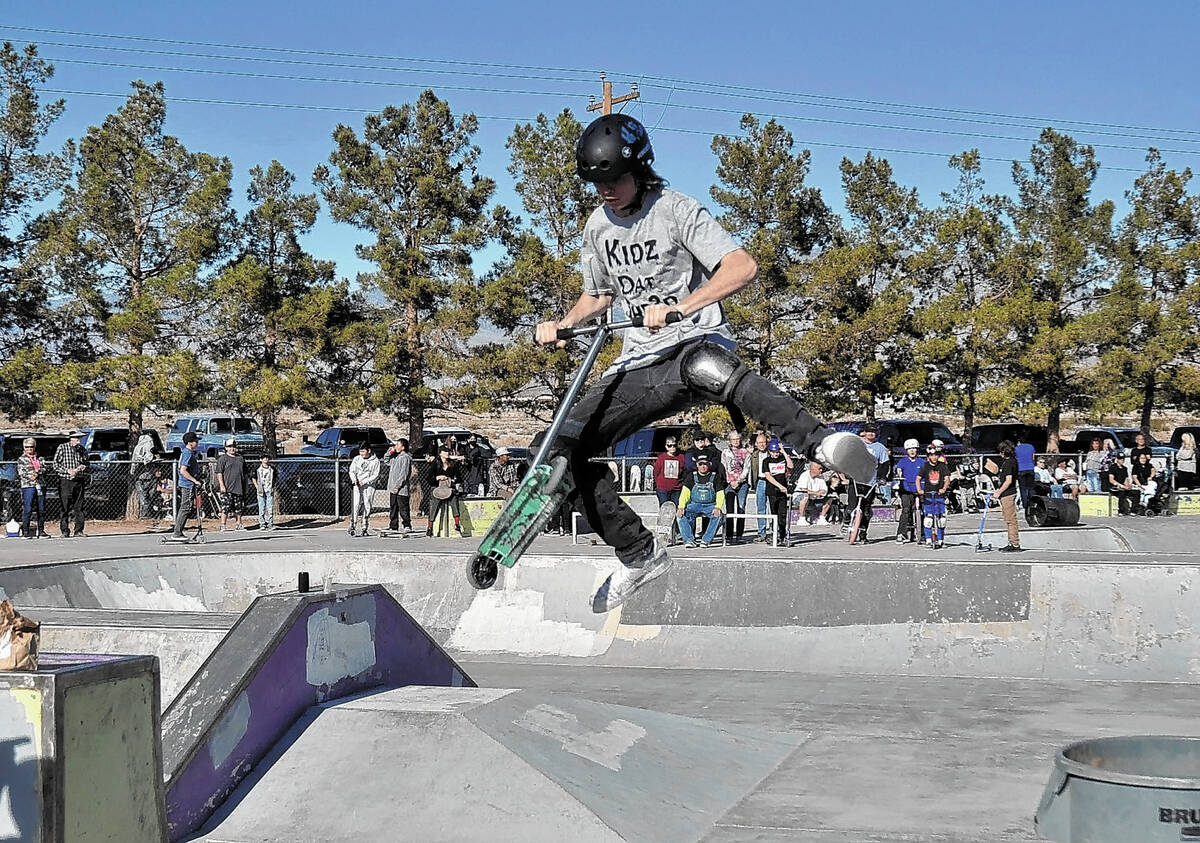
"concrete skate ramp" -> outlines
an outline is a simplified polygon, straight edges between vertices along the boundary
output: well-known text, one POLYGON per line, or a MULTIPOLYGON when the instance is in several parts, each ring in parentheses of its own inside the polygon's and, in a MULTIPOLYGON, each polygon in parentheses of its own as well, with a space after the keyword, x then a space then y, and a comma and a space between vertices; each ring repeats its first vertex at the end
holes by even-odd
POLYGON ((332 593, 286 593, 258 598, 237 622, 166 711, 162 719, 162 743, 168 827, 172 841, 198 828, 279 738, 312 704, 361 692, 367 688, 408 684, 470 686, 474 683, 380 586, 335 587, 332 593))
MULTIPOLYGON (((36 619, 39 607, 169 613, 241 612, 256 595, 290 588, 297 570, 308 570, 318 583, 327 571, 338 581, 381 582, 438 644, 465 658, 565 661, 600 665, 789 671, 839 674, 997 676, 1029 678, 1200 682, 1200 605, 1193 596, 1200 583, 1200 553, 1064 550, 976 554, 966 545, 935 552, 881 542, 862 550, 831 542, 811 530, 808 544, 785 551, 758 546, 699 552, 675 547, 673 569, 617 612, 599 616, 590 611, 590 594, 617 564, 607 548, 571 548, 570 554, 532 553, 487 591, 476 592, 464 581, 462 544, 438 552, 414 541, 417 552, 218 552, 102 559, 1 570, 0 591, 36 619)), ((166 689, 179 688, 214 637, 212 631, 170 635, 146 626, 87 630, 79 622, 66 628, 47 623, 43 646, 81 652, 148 652, 160 656, 166 689), (59 644, 60 632, 75 638, 59 644)), ((1121 519, 1121 528, 1022 530, 1023 542, 1051 542, 1051 537, 1087 536, 1092 545, 1147 543, 1175 547, 1194 541, 1187 518, 1121 519)))
POLYGON ((643 841, 661 843, 697 840, 808 739, 806 734, 781 735, 560 695, 508 690, 408 687, 313 708, 279 743, 215 815, 199 839, 221 843, 414 840, 427 841, 643 841))

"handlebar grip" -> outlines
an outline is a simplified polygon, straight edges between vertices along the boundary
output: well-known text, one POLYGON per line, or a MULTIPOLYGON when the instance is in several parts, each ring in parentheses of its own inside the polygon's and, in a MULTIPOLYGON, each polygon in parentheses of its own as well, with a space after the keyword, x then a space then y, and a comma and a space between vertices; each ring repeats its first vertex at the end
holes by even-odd
MULTIPOLYGON (((557 340, 569 340, 579 336, 591 334, 598 330, 618 330, 633 327, 644 327, 644 320, 642 315, 638 314, 626 321, 605 325, 592 325, 580 327, 557 328, 556 333, 557 340)), ((666 324, 674 324, 683 320, 683 315, 680 311, 676 310, 668 313, 666 317, 666 324)))

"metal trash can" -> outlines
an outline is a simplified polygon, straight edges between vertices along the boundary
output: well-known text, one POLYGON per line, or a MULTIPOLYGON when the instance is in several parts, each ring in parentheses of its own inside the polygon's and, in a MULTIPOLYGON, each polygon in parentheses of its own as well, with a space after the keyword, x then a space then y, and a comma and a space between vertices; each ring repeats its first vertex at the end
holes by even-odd
POLYGON ((1034 818, 1039 837, 1061 843, 1176 843, 1200 840, 1200 737, 1158 736, 1126 736, 1091 740, 1072 744, 1060 751, 1034 818))

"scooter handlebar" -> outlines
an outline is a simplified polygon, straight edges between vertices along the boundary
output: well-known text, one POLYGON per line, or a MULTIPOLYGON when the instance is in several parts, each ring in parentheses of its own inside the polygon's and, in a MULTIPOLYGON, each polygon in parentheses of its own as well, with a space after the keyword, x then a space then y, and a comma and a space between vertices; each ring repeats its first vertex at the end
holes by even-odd
MULTIPOLYGON (((595 324, 577 327, 559 328, 556 333, 557 339, 562 340, 568 340, 573 338, 592 334, 598 331, 614 331, 634 327, 643 327, 643 319, 640 315, 627 320, 604 324, 595 324)), ((666 319, 667 324, 674 324, 680 322, 684 318, 682 313, 676 310, 668 313, 666 319)))

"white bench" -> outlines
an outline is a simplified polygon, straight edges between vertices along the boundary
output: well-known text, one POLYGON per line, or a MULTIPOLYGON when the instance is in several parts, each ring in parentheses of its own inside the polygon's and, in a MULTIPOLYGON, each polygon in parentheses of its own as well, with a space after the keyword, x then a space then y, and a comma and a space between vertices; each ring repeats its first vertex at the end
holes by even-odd
POLYGON ((728 544, 728 537, 729 519, 740 519, 744 522, 748 519, 753 519, 760 522, 765 520, 769 522, 772 539, 772 547, 778 547, 778 522, 774 514, 768 513, 725 513, 725 525, 722 531, 723 535, 723 544, 728 544))

